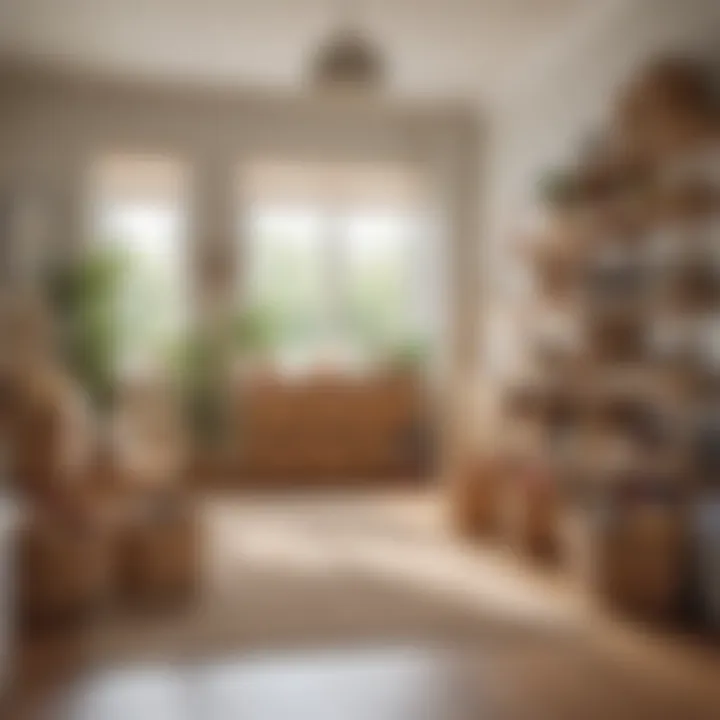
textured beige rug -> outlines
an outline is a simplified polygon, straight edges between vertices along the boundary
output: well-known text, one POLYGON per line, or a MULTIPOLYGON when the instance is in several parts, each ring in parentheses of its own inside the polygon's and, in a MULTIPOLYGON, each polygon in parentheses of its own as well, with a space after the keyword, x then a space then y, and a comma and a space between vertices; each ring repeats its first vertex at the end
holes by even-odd
POLYGON ((576 630, 580 604, 558 581, 534 573, 502 551, 463 546, 446 532, 441 501, 431 493, 375 493, 255 497, 216 497, 205 502, 206 541, 204 593, 195 606, 178 612, 131 618, 115 618, 98 629, 92 639, 93 650, 108 659, 144 655, 167 657, 225 649, 256 650, 282 648, 371 645, 484 643, 541 640, 560 641, 576 630))

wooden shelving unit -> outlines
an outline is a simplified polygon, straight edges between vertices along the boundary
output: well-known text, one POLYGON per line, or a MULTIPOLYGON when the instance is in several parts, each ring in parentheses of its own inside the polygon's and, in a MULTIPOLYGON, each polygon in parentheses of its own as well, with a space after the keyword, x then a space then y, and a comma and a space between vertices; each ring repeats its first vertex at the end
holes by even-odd
POLYGON ((517 511, 505 528, 510 537, 525 536, 519 547, 536 554, 542 546, 565 560, 584 587, 606 604, 646 618, 675 618, 690 585, 689 514, 700 487, 714 480, 713 448, 720 457, 720 424, 712 425, 705 453, 698 449, 698 435, 710 408, 720 400, 720 129, 717 103, 702 69, 679 61, 666 61, 647 69, 620 96, 604 140, 555 185, 548 228, 521 248, 534 272, 533 327, 527 338, 533 371, 505 393, 505 453, 509 459, 502 483, 517 511))

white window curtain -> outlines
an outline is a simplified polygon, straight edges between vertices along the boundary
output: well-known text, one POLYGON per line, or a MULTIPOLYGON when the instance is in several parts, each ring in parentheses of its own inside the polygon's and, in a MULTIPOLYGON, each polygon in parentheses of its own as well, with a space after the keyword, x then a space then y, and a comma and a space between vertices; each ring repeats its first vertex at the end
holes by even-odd
POLYGON ((128 261, 118 323, 122 323, 123 339, 117 360, 119 372, 126 376, 157 367, 170 354, 172 345, 176 343, 187 315, 186 227, 188 200, 188 174, 184 164, 171 158, 134 155, 108 155, 99 158, 92 169, 91 188, 92 196, 92 244, 95 249, 115 250, 128 261))

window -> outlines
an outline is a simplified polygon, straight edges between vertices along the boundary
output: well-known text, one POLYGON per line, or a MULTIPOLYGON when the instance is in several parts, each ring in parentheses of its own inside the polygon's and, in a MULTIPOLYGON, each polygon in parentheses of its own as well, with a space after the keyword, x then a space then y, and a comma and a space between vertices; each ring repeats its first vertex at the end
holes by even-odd
POLYGON ((183 164, 167 158, 118 155, 102 157, 94 168, 92 181, 93 199, 92 234, 94 249, 116 253, 122 257, 125 268, 118 314, 121 341, 116 361, 118 370, 123 374, 136 372, 158 364, 177 340, 186 318, 186 204, 187 178, 183 164))
POLYGON ((239 232, 245 255, 245 267, 243 303, 259 316, 277 363, 297 369, 318 363, 362 367, 384 361, 408 342, 415 342, 422 334, 414 301, 418 289, 422 235, 422 193, 420 173, 402 165, 355 164, 308 164, 262 163, 243 168, 240 179, 242 213, 239 232))

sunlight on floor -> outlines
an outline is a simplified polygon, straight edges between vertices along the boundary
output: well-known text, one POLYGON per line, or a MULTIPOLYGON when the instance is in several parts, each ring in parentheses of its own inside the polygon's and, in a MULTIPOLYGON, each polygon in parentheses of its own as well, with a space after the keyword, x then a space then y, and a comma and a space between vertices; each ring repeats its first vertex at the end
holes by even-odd
POLYGON ((504 549, 463 544, 449 532, 441 497, 427 491, 384 492, 376 490, 363 493, 339 492, 255 496, 219 495, 205 500, 206 570, 202 595, 192 609, 146 619, 133 618, 110 622, 97 637, 98 653, 109 658, 211 654, 219 650, 241 649, 246 652, 367 645, 451 647, 474 643, 499 649, 517 645, 543 646, 548 642, 562 642, 582 630, 585 607, 580 597, 556 575, 530 566, 504 549))
POLYGON ((214 544, 212 586, 220 596, 230 592, 248 568, 318 577, 375 577, 418 592, 433 594, 483 614, 492 613, 502 617, 567 624, 578 619, 584 607, 580 597, 562 585, 561 581, 515 563, 503 551, 464 546, 444 530, 441 498, 432 494, 391 495, 378 493, 371 497, 320 497, 312 499, 277 498, 227 501, 211 505, 209 512, 214 544))

